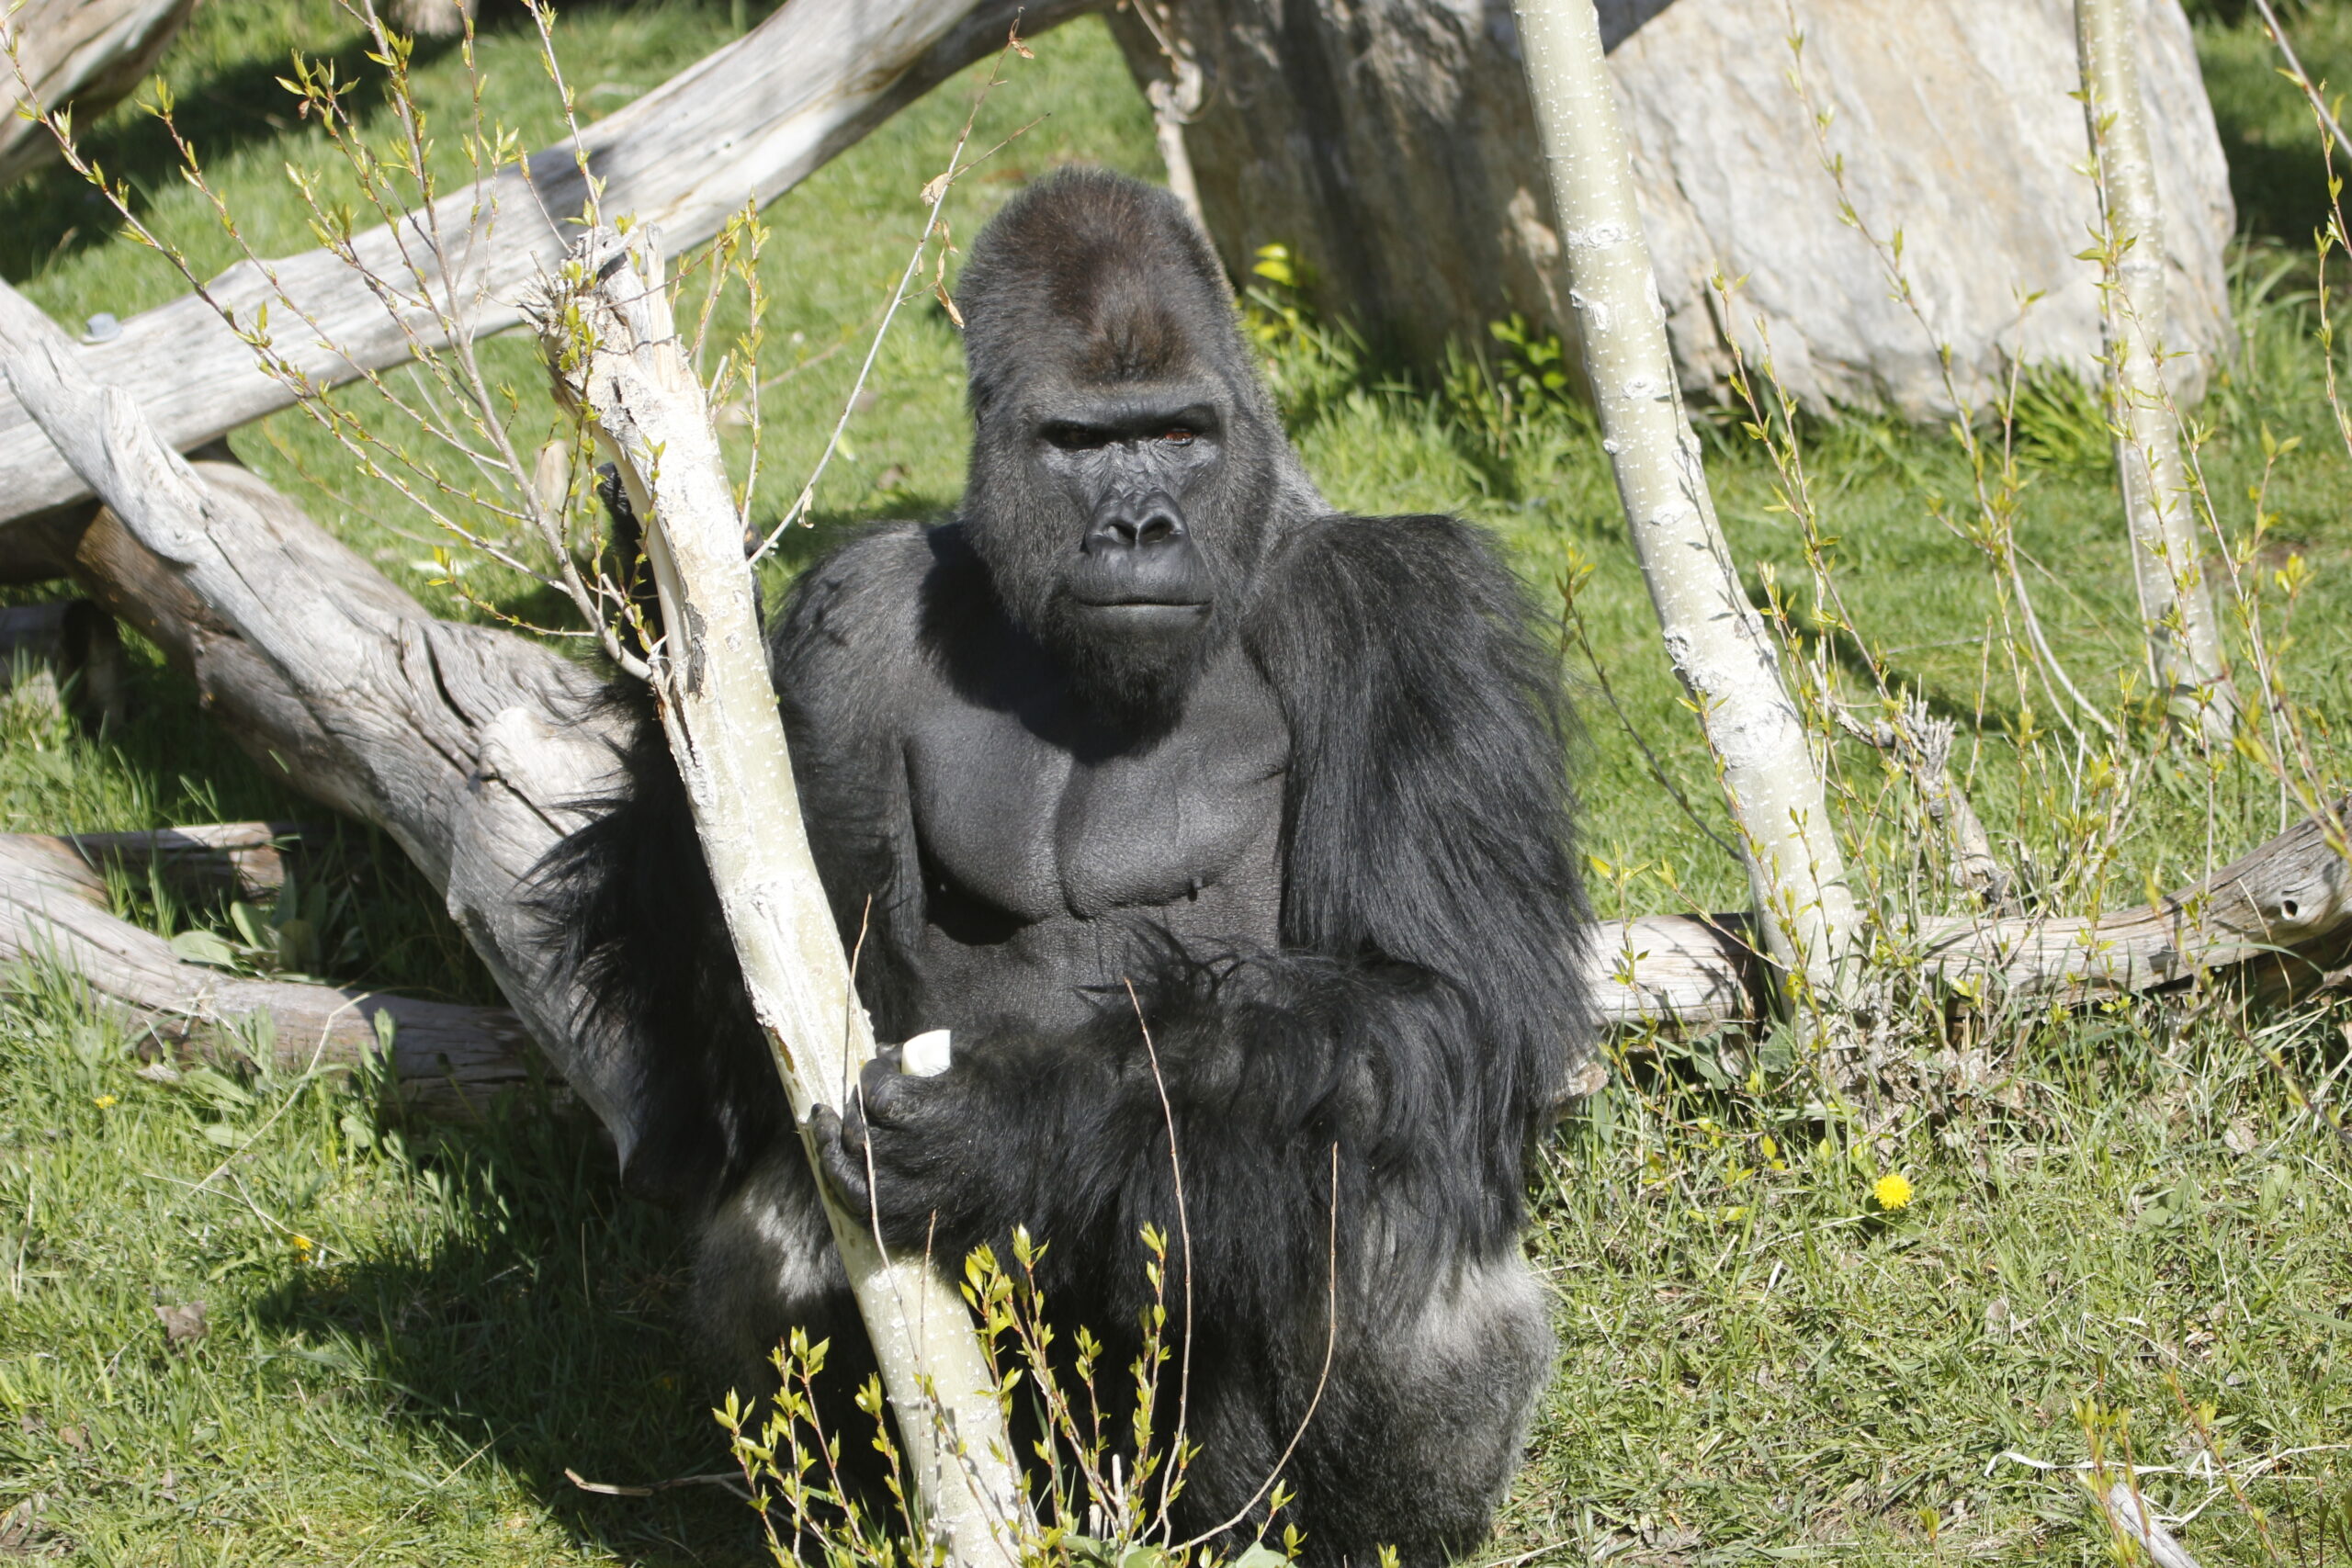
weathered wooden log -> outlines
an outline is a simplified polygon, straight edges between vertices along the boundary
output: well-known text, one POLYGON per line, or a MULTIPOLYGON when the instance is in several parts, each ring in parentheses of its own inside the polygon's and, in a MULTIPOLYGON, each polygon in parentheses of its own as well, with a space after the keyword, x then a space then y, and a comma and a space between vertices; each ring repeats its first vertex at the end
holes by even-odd
POLYGON ((392 1086, 405 1105, 432 1115, 476 1111, 500 1095, 528 1089, 533 1076, 520 1021, 507 1010, 434 1002, 361 988, 240 976, 179 959, 167 942, 109 913, 104 878, 67 840, 44 836, 0 835, 0 965, 20 975, 28 965, 69 976, 133 1031, 148 1031, 172 1058, 224 1059, 244 1054, 257 1038, 268 1041, 275 1066, 296 1071, 316 1065, 350 1066, 378 1045, 383 1018, 392 1026, 392 1086))
POLYGON ((0 184, 7 184, 58 155, 54 137, 45 126, 18 113, 28 105, 43 111, 70 107, 79 121, 85 124, 137 87, 196 5, 194 0, 21 0, 0 17, 0 37, 11 60, 0 62, 0 184))
MULTIPOLYGON (((584 206, 580 158, 602 186, 601 212, 659 224, 673 248, 707 241, 749 203, 769 203, 918 96, 1002 44, 1016 17, 1023 30, 1039 31, 1091 7, 1098 0, 793 0, 748 34, 582 132, 580 151, 564 142, 446 197, 433 212, 354 237, 356 266, 326 250, 230 268, 208 286, 209 297, 247 324, 267 305, 274 354, 322 388, 402 364, 445 339, 427 297, 444 301, 477 337, 516 326, 523 299, 560 263, 584 206), (447 243, 447 276, 431 264, 436 233, 447 243)), ((81 363, 95 382, 130 389, 165 444, 182 452, 296 401, 296 389, 269 371, 205 299, 192 294, 123 321, 118 336, 85 346, 81 363)), ((91 493, 14 397, 0 397, 0 470, 10 481, 0 500, 1 523, 91 493)))
POLYGON ((130 831, 69 833, 55 839, 96 870, 115 863, 136 875, 153 874, 184 897, 204 899, 226 894, 250 900, 269 897, 285 886, 289 856, 324 836, 320 829, 294 823, 239 822, 130 831))
MULTIPOLYGON (((1915 932, 1889 934, 1877 961, 1909 965, 1923 987, 1982 1010, 2022 1004, 2061 1008, 2112 997, 2186 989, 2204 978, 2224 976, 2273 1000, 2290 1000, 2340 987, 2352 926, 2352 867, 2329 841, 2342 833, 2319 815, 2298 824, 2201 880, 2156 901, 2098 916, 1958 917, 1929 920, 1915 932)), ((1744 917, 1650 917, 1600 928, 1594 959, 1603 1017, 1617 1026, 1653 1024, 1688 1029, 1762 1017, 1765 976, 1747 942, 1744 917)))
POLYGON ((554 942, 522 890, 541 857, 614 783, 615 756, 594 673, 527 639, 493 629, 439 621, 255 477, 232 465, 189 465, 162 443, 124 392, 98 388, 78 367, 79 348, 19 295, 0 289, 0 341, 14 346, 7 378, 108 503, 79 542, 75 572, 96 598, 137 626, 198 682, 201 700, 255 760, 315 799, 383 829, 431 879, 530 1033, 547 1046, 560 1075, 627 1146, 628 1089, 607 1072, 554 942))

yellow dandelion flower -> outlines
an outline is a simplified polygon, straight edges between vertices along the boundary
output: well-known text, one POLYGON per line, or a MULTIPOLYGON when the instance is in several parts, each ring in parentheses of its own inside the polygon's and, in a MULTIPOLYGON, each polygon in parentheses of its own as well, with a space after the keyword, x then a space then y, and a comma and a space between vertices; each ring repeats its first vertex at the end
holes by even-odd
POLYGON ((93 1103, 99 1109, 108 1109, 119 1102, 117 1096, 109 1094, 95 1097, 93 1103))
POLYGON ((1877 1179, 1872 1190, 1873 1196, 1882 1211, 1892 1211, 1903 1208, 1911 1201, 1914 1194, 1912 1185, 1905 1177, 1899 1173, 1889 1173, 1877 1179))
POLYGON ((298 1233, 291 1236, 292 1246, 302 1258, 308 1258, 316 1246, 313 1240, 305 1235, 298 1233))

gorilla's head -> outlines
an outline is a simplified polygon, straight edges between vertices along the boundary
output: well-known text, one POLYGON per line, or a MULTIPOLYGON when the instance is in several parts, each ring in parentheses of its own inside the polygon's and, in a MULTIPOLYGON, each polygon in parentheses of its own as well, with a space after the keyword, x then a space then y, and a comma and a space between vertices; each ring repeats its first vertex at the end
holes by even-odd
POLYGON ((1069 171, 1039 183, 1007 205, 975 242, 959 286, 976 436, 961 520, 1007 612, 1061 663, 1080 696, 1119 721, 1151 728, 1174 717, 1201 663, 1237 621, 1277 520, 1311 494, 1246 355, 1222 271, 1207 242, 1167 192, 1102 171, 1069 171))

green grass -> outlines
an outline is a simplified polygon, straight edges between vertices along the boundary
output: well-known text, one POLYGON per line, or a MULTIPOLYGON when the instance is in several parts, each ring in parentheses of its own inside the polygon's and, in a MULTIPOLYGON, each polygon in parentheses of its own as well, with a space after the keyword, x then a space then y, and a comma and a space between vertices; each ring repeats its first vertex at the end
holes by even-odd
MULTIPOLYGON (((1491 1557, 1549 1562, 2109 1561, 2074 1482, 2001 1456, 2069 1464, 2097 1451, 2179 1466, 2210 1444, 2245 1494, 2178 1475, 2147 1483, 2177 1512, 2216 1495, 2182 1535, 2206 1563, 2352 1564, 2352 1464, 2342 1451, 2269 1457, 2352 1438, 2350 1151, 2314 1094, 2345 1067, 2337 1012, 2246 1018, 2214 1004, 2007 1020, 1948 1033, 1906 1012, 1876 1135, 1814 1109, 1779 1046, 1642 1044, 1619 1081, 1542 1151, 1534 1248, 1556 1292, 1564 1361, 1491 1557), (1887 1169, 1916 1184, 1907 1207, 1880 1213, 1868 1193, 1887 1169)), ((164 1083, 55 976, 28 976, 0 1023, 0 1548, 110 1562, 748 1562, 758 1554, 749 1513, 716 1487, 594 1496, 564 1478, 639 1483, 725 1469, 722 1438, 691 1398, 676 1223, 620 1197, 593 1133, 538 1114, 458 1131, 389 1124, 363 1087, 282 1075, 164 1083), (155 1310, 203 1301, 209 1333, 175 1348, 155 1310)), ((2243 757, 2207 766, 2162 744, 2132 700, 2138 637, 2103 436, 2063 388, 2020 413, 2030 579, 2067 669, 2127 723, 2126 758, 2145 762, 2111 863, 2083 855, 2089 795, 2047 699, 2004 670, 1998 596, 1979 555, 1936 518, 1971 482, 1948 437, 1859 417, 1802 427, 1839 588, 1863 641, 1961 728, 1966 784, 2007 857, 2069 905, 2192 874, 2281 825, 2276 784, 2243 757)), ((1638 737, 1711 826, 1721 820, 1710 768, 1670 678, 1597 445, 1572 410, 1481 426, 1476 398, 1293 344, 1275 356, 1310 468, 1337 503, 1370 511, 1453 509, 1493 527, 1543 599, 1583 562, 1577 605, 1618 707, 1580 657, 1563 655, 1587 718, 1579 776, 1603 912, 1737 905, 1739 873, 1657 784, 1638 737)), ((2205 17, 2199 31, 2249 235, 2239 263, 2241 345, 2207 403, 2206 472, 2228 527, 2247 527, 2265 432, 2300 441, 2273 475, 2263 572, 2300 553, 2318 573, 2295 612, 2288 677, 2339 778, 2352 649, 2352 468, 2327 412, 2302 245, 2324 198, 2315 142, 2244 20, 2205 17)), ((902 115, 770 211, 763 519, 788 503, 836 411, 976 85, 969 75, 902 115)), ((142 653, 130 723, 96 740, 30 703, 0 704, 0 828, 31 831, 319 814, 269 784, 198 714, 189 687, 142 653)), ((164 65, 212 175, 264 254, 309 243, 281 169, 330 156, 273 83, 295 43, 365 73, 355 34, 323 0, 208 6, 164 65)), ((902 312, 795 562, 857 518, 939 513, 960 490, 966 436, 956 330, 920 302, 902 312)), ((1091 21, 1044 38, 982 109, 982 146, 1030 124, 949 202, 959 239, 1026 177, 1070 159, 1152 172, 1150 130, 1104 31, 1091 21)), ((62 320, 152 306, 182 288, 60 171, 0 193, 0 270, 62 320)), ((345 976, 487 998, 488 983, 392 846, 353 834, 330 867, 345 976)), ((411 508, 363 484, 311 423, 292 413, 236 434, 238 454, 446 614, 481 615, 417 569, 435 542, 411 508)), ((606 113, 724 39, 726 6, 582 6, 562 24, 565 62, 592 110, 606 113)), ((1710 471, 1741 568, 1810 603, 1801 538, 1760 453, 1727 419, 1709 424, 1710 471)), ((127 110, 90 129, 91 149, 203 272, 235 259, 151 124, 127 110)), ((1873 754, 1838 750, 1841 806, 1890 908, 1911 897, 1918 834, 1873 754)), ((495 112, 537 142, 557 125, 529 38, 504 17, 482 44, 495 112)), ((2313 70, 2352 78, 2352 11, 2323 6, 2293 16, 2313 70)), ((488 350, 536 422, 548 417, 527 344, 488 350)), ((485 568, 468 585, 499 608, 550 618, 547 596, 485 568)), ((436 113, 463 102, 458 60, 443 51, 420 73, 436 113)), ((125 909, 169 926, 219 917, 125 892, 125 909)), ((1833 648, 1850 692, 1867 689, 1850 638, 1833 648)))

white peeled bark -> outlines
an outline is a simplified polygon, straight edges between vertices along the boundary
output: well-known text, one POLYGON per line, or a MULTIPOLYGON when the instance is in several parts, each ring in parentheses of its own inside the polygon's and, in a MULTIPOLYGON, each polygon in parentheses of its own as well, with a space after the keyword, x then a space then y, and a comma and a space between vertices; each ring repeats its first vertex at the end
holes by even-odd
POLYGON ((2165 231, 2142 89, 2136 30, 2130 0, 2076 0, 2078 41, 2086 114, 2115 267, 2102 304, 2107 356, 2107 400, 2150 670, 2174 716, 2211 746, 2230 743, 2240 706, 2231 682, 2211 594, 2202 572, 2199 531, 2184 464, 2179 418, 2162 373, 2163 333, 2167 318, 2165 231))
POLYGON ((1561 232, 1586 370, 1632 535, 1675 671, 1693 700, 1743 840, 1751 889, 1773 959, 1805 980, 1831 1006, 1845 993, 1845 967, 1858 918, 1805 725, 1782 682, 1768 632, 1747 598, 1714 513, 1697 441, 1683 410, 1592 0, 1516 0, 1515 8, 1561 232))
MULTIPOLYGON (((616 460, 639 519, 660 597, 664 636, 649 659, 658 704, 751 996, 805 1139, 818 1104, 842 1105, 875 1046, 804 829, 742 549, 742 528, 702 389, 678 342, 655 240, 640 227, 629 250, 611 230, 593 231, 578 243, 538 321, 561 398, 587 412, 616 460)), ((922 1513, 957 1564, 1013 1564, 1018 1484, 994 1387, 967 1308, 934 1262, 955 1269, 962 1260, 887 1257, 863 1217, 844 1213, 820 1179, 831 1230, 883 1372, 922 1513)))

